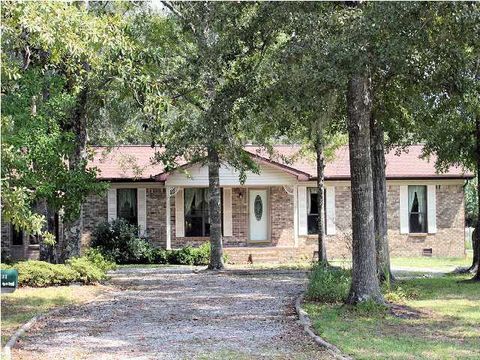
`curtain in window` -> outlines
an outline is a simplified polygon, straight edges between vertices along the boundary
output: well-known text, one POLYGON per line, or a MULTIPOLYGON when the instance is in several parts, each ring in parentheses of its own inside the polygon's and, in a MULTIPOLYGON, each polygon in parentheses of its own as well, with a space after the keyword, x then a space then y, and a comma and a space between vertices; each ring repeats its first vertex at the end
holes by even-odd
POLYGON ((185 230, 186 236, 208 236, 210 223, 208 201, 208 189, 204 188, 189 188, 184 191, 185 207, 185 230))
POLYGON ((195 198, 195 190, 197 189, 188 189, 188 188, 184 190, 185 206, 185 215, 189 215, 191 214, 193 202, 195 198))
POLYGON ((426 232, 426 215, 427 211, 426 196, 426 186, 409 186, 408 200, 409 208, 410 228, 410 232, 426 232))
POLYGON ((137 196, 136 189, 117 189, 117 216, 126 220, 133 225, 137 225, 137 196))
POLYGON ((312 210, 316 215, 318 212, 318 205, 314 204, 313 209, 312 206, 312 194, 318 194, 318 188, 308 188, 307 204, 307 208, 308 214, 312 214, 312 210))

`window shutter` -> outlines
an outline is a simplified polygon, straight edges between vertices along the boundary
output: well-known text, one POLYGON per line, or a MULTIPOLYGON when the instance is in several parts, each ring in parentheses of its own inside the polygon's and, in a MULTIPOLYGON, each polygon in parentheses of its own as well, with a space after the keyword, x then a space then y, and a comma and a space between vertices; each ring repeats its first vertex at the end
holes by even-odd
POLYGON ((231 236, 233 235, 232 226, 232 188, 223 188, 223 236, 231 236))
POLYGON ((108 188, 107 200, 108 204, 107 205, 107 218, 109 222, 114 221, 117 217, 117 190, 115 189, 110 188, 109 190, 108 188))
POLYGON ((329 235, 335 235, 336 233, 335 218, 335 187, 326 187, 326 210, 325 208, 326 214, 326 234, 329 235))
POLYGON ((428 233, 432 233, 432 234, 437 232, 436 219, 436 185, 428 185, 427 188, 427 217, 428 233))
POLYGON ((184 190, 183 188, 179 188, 175 196, 175 236, 178 237, 184 237, 185 235, 185 228, 184 223, 185 225, 184 212, 184 190))
POLYGON ((146 210, 146 189, 144 188, 138 188, 137 191, 137 217, 138 221, 139 233, 142 236, 146 234, 147 227, 146 210))
POLYGON ((308 235, 307 222, 307 197, 306 199, 307 195, 306 187, 304 186, 299 186, 298 189, 298 207, 299 229, 299 235, 308 235))
POLYGON ((400 233, 403 234, 408 234, 409 232, 408 199, 408 186, 402 186, 404 185, 400 186, 400 233))

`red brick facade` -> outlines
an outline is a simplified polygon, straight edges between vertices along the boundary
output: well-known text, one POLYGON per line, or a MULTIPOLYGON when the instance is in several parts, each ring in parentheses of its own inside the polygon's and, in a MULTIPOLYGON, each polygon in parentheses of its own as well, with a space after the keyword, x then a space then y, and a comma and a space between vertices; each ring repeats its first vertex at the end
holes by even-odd
MULTIPOLYGON (((237 187, 232 189, 232 236, 224 237, 224 244, 231 262, 261 261, 280 262, 312 258, 317 246, 317 236, 299 236, 295 246, 294 208, 294 197, 288 189, 281 186, 268 187, 269 209, 269 227, 270 241, 263 243, 249 243, 249 219, 248 192, 246 187, 237 187)), ((400 234, 400 185, 388 185, 388 221, 390 248, 392 256, 421 256, 425 249, 431 249, 433 256, 448 256, 459 257, 464 256, 464 199, 462 184, 454 185, 447 184, 436 186, 437 233, 433 234, 416 235, 400 234)), ((351 198, 349 185, 336 184, 335 189, 335 214, 336 234, 327 236, 327 253, 330 258, 350 258, 351 250, 351 198)), ((166 190, 162 187, 147 187, 146 194, 147 234, 155 246, 164 248, 167 244, 166 211, 166 190)), ((107 219, 107 196, 89 196, 83 207, 83 228, 82 247, 88 246, 92 233, 96 226, 107 219)), ((186 237, 175 237, 175 203, 174 196, 170 196, 170 208, 171 248, 178 248, 188 244, 196 246, 209 240, 205 237, 194 238, 186 237)), ((2 249, 15 257, 25 256, 25 248, 10 246, 9 225, 2 223, 2 249)))

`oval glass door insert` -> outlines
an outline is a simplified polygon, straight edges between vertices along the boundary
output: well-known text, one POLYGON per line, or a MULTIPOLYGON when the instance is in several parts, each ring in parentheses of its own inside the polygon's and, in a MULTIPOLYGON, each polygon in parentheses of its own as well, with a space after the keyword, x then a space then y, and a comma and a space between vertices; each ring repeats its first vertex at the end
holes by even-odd
POLYGON ((261 220, 263 213, 263 208, 262 197, 261 199, 260 195, 256 195, 256 197, 254 203, 254 211, 256 220, 259 221, 261 220))

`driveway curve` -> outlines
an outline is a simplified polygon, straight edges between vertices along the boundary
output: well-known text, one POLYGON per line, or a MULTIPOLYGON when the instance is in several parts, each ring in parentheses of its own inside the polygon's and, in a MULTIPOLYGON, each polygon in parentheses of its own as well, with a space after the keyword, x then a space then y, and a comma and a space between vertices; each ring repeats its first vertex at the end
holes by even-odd
POLYGON ((306 280, 305 273, 300 271, 252 270, 230 270, 218 273, 175 267, 123 269, 114 272, 111 281, 115 289, 96 301, 76 307, 64 309, 42 320, 22 339, 13 352, 13 359, 199 359, 328 359, 329 355, 308 338, 297 323, 293 305, 294 299, 304 288, 306 280))

